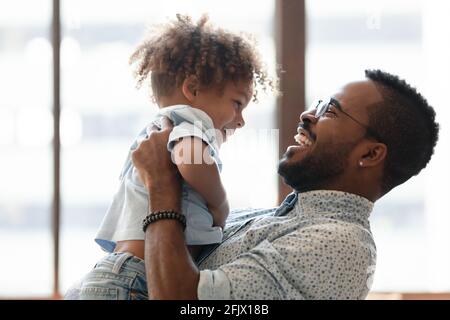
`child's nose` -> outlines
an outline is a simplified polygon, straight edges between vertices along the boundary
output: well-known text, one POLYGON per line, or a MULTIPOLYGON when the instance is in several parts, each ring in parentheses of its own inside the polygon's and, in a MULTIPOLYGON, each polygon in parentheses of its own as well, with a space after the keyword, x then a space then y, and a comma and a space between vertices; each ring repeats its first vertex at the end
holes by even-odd
POLYGON ((235 124, 236 128, 243 128, 241 127, 245 126, 245 121, 243 117, 242 112, 237 112, 239 113, 235 114, 235 124))
POLYGON ((242 128, 245 124, 245 120, 241 117, 240 117, 237 122, 236 124, 237 128, 242 128))

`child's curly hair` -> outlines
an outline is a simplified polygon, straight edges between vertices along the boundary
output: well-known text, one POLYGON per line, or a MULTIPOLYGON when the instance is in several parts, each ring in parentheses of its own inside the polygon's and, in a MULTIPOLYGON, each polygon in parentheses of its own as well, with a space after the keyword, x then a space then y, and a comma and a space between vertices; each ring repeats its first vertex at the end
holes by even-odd
POLYGON ((208 23, 208 17, 204 14, 195 25, 189 16, 177 14, 177 20, 161 26, 159 32, 152 33, 136 50, 130 58, 130 64, 137 64, 134 73, 137 80, 137 88, 141 86, 151 72, 151 86, 153 99, 157 101, 159 97, 169 95, 182 84, 186 78, 193 75, 197 78, 200 88, 208 88, 216 86, 222 91, 226 84, 230 80, 235 82, 242 80, 253 81, 254 87, 253 101, 257 101, 258 86, 265 90, 270 89, 277 92, 277 82, 269 77, 255 48, 255 41, 243 34, 237 35, 221 29, 214 29, 208 23))

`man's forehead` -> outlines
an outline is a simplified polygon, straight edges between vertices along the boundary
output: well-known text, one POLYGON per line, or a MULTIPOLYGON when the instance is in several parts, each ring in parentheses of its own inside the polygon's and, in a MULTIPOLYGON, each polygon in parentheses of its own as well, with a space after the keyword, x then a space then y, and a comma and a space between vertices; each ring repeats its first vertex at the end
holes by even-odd
POLYGON ((367 106, 376 103, 380 102, 384 99, 376 86, 373 81, 369 80, 362 80, 358 81, 351 82, 342 87, 334 96, 340 103, 345 110, 359 108, 362 106, 367 106))

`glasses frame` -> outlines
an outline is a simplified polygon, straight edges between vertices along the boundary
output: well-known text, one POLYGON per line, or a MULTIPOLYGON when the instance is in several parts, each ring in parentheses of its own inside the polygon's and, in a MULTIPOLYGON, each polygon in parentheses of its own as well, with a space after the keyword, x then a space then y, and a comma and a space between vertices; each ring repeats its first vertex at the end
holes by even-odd
POLYGON ((322 116, 329 110, 331 105, 333 106, 345 115, 364 128, 368 134, 369 135, 376 139, 377 141, 382 142, 382 139, 381 139, 379 134, 374 130, 367 125, 364 124, 343 110, 338 100, 335 99, 331 97, 329 100, 318 100, 317 103, 312 104, 314 105, 308 110, 316 110, 315 112, 315 116, 316 118, 320 118, 322 116))

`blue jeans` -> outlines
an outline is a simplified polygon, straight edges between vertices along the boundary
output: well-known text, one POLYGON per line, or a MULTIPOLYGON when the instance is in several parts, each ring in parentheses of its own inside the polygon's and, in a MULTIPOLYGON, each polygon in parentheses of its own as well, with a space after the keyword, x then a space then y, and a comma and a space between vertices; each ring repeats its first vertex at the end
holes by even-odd
POLYGON ((110 253, 97 263, 94 268, 84 277, 75 292, 71 288, 66 295, 64 299, 95 300, 147 300, 148 298, 145 274, 145 266, 143 260, 128 253, 110 253))

